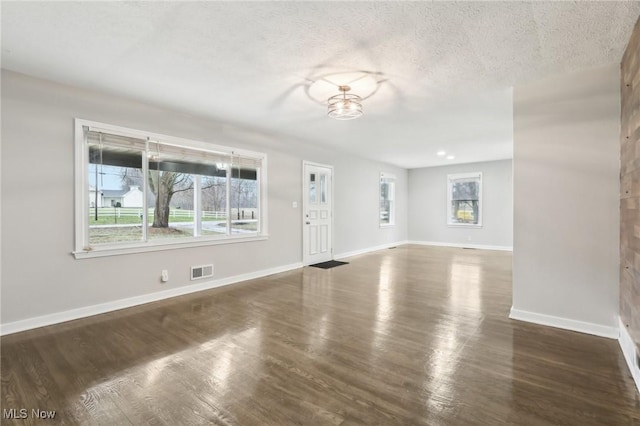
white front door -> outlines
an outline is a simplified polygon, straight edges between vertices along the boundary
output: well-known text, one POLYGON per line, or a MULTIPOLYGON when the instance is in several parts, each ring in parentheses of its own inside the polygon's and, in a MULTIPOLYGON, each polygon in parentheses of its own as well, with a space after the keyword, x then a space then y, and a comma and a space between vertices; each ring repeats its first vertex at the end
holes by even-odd
POLYGON ((303 265, 308 265, 332 260, 332 177, 333 167, 322 165, 307 162, 303 162, 303 265))

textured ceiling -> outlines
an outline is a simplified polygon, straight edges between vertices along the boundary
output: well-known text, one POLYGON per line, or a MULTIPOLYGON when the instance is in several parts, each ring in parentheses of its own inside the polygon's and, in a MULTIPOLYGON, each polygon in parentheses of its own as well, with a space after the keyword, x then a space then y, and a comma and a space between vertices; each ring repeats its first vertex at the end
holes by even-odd
POLYGON ((640 13, 640 2, 406 2, 2 2, 2 68, 77 86, 96 89, 200 115, 277 132, 409 168, 512 157, 512 85, 558 73, 619 62, 633 26, 640 13), (337 121, 326 117, 326 110, 308 97, 304 87, 310 78, 331 72, 355 70, 379 71, 388 79, 374 96, 364 102, 365 116, 353 121, 337 121), (457 156, 453 161, 435 155, 441 148, 457 156))

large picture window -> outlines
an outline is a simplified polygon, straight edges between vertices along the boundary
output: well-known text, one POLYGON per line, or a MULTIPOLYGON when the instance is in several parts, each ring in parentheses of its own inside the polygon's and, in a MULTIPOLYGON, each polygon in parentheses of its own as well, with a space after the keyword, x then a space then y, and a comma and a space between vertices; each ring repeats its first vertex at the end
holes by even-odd
POLYGON ((241 150, 81 120, 76 120, 76 252, 76 257, 154 250, 182 245, 202 245, 264 237, 266 233, 264 174, 267 159, 264 154, 241 150))
POLYGON ((482 226, 482 173, 476 173, 454 174, 448 176, 448 198, 447 203, 448 207, 447 216, 447 223, 451 226, 463 226, 478 227, 482 226))
POLYGON ((380 173, 380 213, 379 218, 380 222, 380 226, 391 226, 395 224, 395 181, 396 179, 394 175, 387 173, 380 173))

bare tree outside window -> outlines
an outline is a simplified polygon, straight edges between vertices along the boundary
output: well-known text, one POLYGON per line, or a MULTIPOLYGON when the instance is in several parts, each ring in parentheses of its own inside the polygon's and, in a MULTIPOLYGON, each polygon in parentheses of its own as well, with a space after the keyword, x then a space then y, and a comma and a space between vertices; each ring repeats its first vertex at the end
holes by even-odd
MULTIPOLYGON (((263 231, 260 204, 262 166, 267 164, 264 154, 243 151, 239 153, 228 148, 205 143, 155 135, 153 139, 142 132, 77 119, 76 145, 79 158, 86 162, 75 170, 83 170, 85 182, 77 186, 83 217, 76 224, 76 247, 78 251, 111 250, 120 249, 113 243, 124 243, 128 246, 144 246, 151 240, 165 239, 159 244, 169 244, 177 238, 234 239, 258 234, 263 231)), ((153 247, 157 247, 160 241, 154 241, 153 247)))
POLYGON ((482 187, 482 173, 468 173, 466 174, 457 174, 448 176, 448 213, 447 222, 449 225, 472 226, 482 226, 481 209, 482 187))
POLYGON ((231 188, 230 197, 232 220, 231 233, 242 233, 248 231, 254 232, 258 230, 258 192, 257 181, 240 177, 231 178, 230 190, 231 188))

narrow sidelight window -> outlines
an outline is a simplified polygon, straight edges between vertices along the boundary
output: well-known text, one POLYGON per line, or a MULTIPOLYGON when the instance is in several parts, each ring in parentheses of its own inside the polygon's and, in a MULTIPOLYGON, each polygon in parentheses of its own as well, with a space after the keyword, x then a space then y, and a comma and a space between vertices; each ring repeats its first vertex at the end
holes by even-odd
POLYGON ((395 224, 395 186, 396 178, 394 175, 387 173, 381 173, 380 176, 379 187, 380 199, 379 220, 380 226, 391 226, 395 224))

